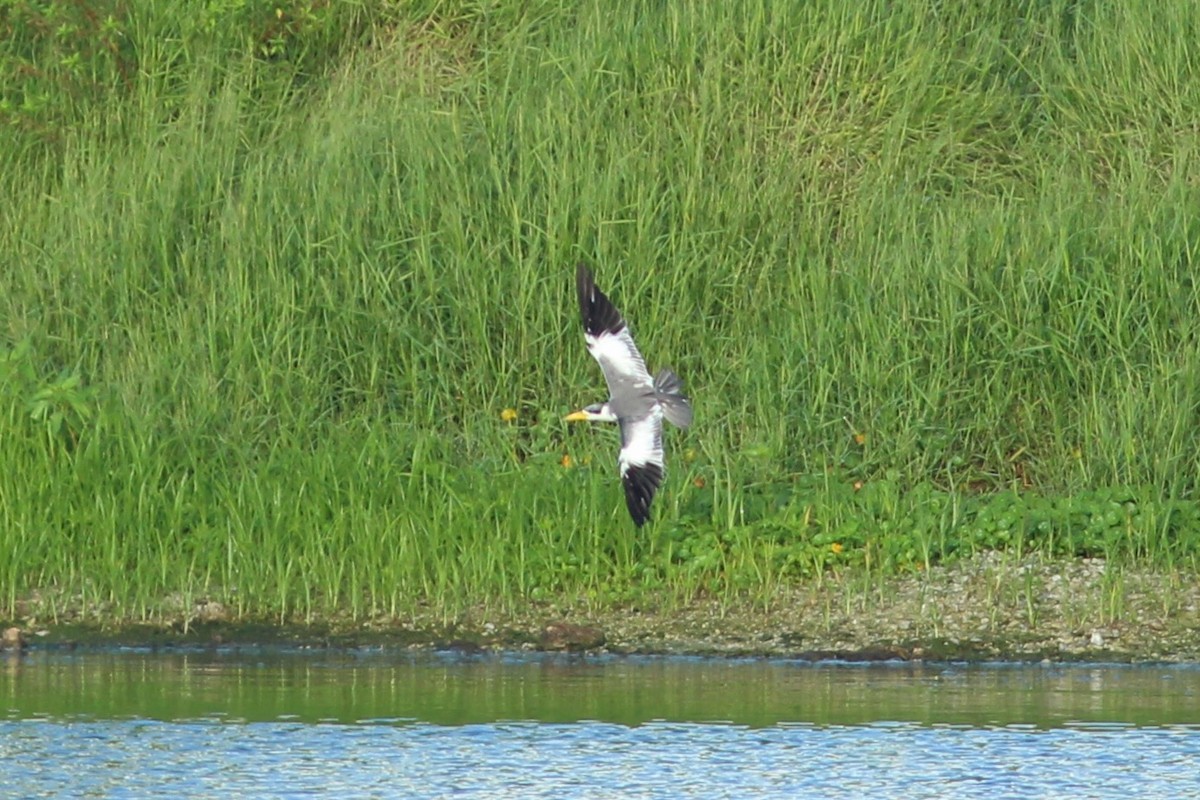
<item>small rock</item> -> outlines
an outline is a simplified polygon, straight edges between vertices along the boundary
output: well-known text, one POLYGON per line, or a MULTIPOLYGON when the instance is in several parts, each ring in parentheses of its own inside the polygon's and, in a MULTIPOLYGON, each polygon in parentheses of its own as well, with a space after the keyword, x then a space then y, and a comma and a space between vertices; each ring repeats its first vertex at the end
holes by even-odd
POLYGON ((25 644, 23 633, 20 628, 14 626, 5 629, 0 636, 0 650, 11 650, 18 651, 24 648, 25 644))
POLYGON ((226 621, 229 615, 225 606, 218 601, 199 601, 195 607, 195 611, 197 619, 202 622, 215 622, 226 621))
POLYGON ((539 638, 539 647, 543 650, 563 650, 572 652, 593 649, 603 646, 606 640, 604 632, 597 627, 563 622, 553 622, 547 624, 543 629, 539 638))

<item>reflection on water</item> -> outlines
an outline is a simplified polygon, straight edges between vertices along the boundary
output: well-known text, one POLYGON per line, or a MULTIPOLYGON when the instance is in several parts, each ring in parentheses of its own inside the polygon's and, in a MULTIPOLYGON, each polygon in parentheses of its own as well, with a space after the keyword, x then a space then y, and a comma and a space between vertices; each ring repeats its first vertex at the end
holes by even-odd
POLYGON ((0 709, 10 717, 191 719, 211 717, 249 721, 315 721, 414 720, 449 725, 506 720, 565 722, 588 720, 633 724, 654 720, 731 722, 754 727, 801 721, 815 725, 871 723, 884 720, 934 724, 1057 726, 1070 721, 1126 722, 1141 725, 1200 722, 1200 668, 1181 666, 1123 666, 888 664, 856 665, 757 660, 540 656, 459 656, 370 651, 279 651, 105 652, 75 656, 45 652, 0 660, 0 709))
POLYGON ((54 654, 0 659, 0 757, 7 766, 0 796, 99 795, 282 796, 312 793, 344 796, 679 797, 747 796, 1062 797, 1187 797, 1200 773, 1200 669, 1189 667, 814 665, 776 661, 714 661, 698 659, 485 657, 474 659, 378 653, 241 652, 54 654))

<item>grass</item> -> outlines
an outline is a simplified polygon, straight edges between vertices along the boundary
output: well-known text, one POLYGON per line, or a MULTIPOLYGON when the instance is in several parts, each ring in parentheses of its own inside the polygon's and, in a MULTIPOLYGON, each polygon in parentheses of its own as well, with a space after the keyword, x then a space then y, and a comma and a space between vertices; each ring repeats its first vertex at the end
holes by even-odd
MULTIPOLYGON (((1194 14, 1111 3, 1004 3, 989 10, 941 9, 926 3, 763 3, 744 8, 647 6, 615 18, 603 4, 287 6, 233 3, 186 21, 139 2, 112 8, 122 47, 73 47, 6 6, 4 68, 26 81, 4 97, 4 121, 18 144, 0 155, 0 407, 0 615, 16 616, 31 597, 124 619, 154 617, 170 599, 219 598, 245 617, 398 616, 426 604, 451 614, 469 604, 661 602, 707 592, 769 604, 773 588, 838 569, 920 569, 961 552, 1022 547, 1194 568, 1200 544, 1196 507, 1199 295, 1192 277, 1200 250, 1196 109, 1200 104, 1194 14), (602 397, 603 379, 581 345, 570 278, 582 258, 630 318, 650 366, 673 365, 695 393, 697 425, 669 435, 670 474, 650 527, 637 533, 627 521, 613 467, 614 435, 560 424, 562 413, 602 397)), ((75 21, 78 42, 98 33, 75 21)))

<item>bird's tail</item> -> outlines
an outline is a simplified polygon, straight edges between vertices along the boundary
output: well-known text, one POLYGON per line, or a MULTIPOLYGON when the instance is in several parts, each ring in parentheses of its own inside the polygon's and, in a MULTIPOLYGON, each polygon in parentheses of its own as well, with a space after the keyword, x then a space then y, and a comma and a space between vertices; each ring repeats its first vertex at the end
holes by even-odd
POLYGON ((666 419, 679 428, 685 428, 692 422, 693 414, 689 399, 683 392, 683 382, 671 369, 662 369, 654 377, 653 384, 657 400, 662 404, 666 419))

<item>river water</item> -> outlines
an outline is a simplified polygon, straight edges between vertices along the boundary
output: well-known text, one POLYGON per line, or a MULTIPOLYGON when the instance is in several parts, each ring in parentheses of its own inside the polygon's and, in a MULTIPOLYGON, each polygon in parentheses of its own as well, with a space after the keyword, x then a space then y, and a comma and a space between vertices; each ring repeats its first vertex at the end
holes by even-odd
POLYGON ((178 652, 108 651, 77 654, 48 651, 0 658, 0 797, 633 797, 1200 798, 1200 666, 875 664, 815 664, 777 660, 422 654, 381 650, 323 651, 242 648, 178 652))

